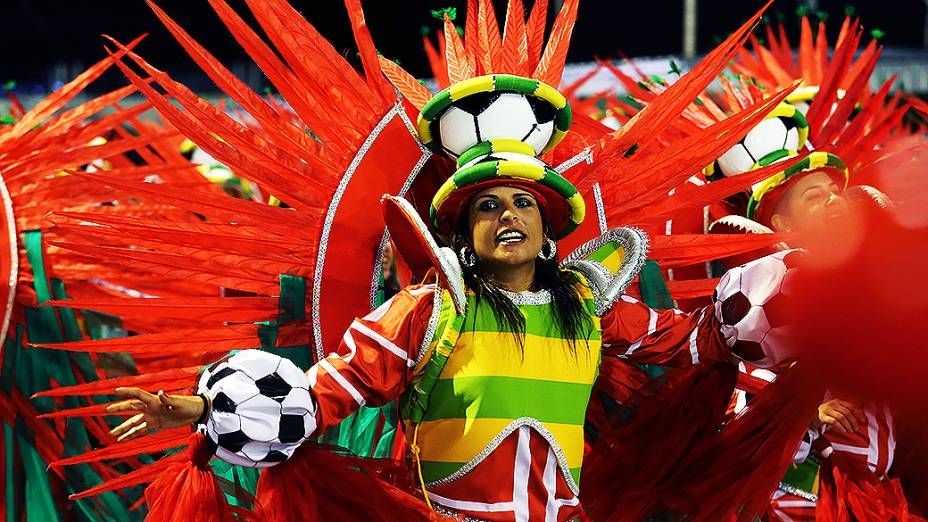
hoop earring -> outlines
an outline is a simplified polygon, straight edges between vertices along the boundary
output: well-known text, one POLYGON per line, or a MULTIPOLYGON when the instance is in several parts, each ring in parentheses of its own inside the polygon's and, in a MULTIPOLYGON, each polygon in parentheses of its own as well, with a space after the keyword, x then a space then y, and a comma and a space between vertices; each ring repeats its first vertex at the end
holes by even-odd
POLYGON ((557 250, 557 246, 555 241, 551 239, 546 237, 543 244, 541 249, 538 254, 538 258, 544 261, 548 261, 552 260, 556 258, 557 250), (549 250, 548 254, 543 253, 547 244, 549 250))
POLYGON ((466 245, 460 249, 458 257, 462 265, 468 268, 473 268, 477 262, 477 258, 474 252, 466 245))

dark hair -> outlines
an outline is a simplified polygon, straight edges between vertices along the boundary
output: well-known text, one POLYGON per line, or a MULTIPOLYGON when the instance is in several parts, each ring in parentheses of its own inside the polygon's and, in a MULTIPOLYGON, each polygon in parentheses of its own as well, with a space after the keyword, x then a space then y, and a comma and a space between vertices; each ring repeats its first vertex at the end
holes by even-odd
MULTIPOLYGON (((588 346, 588 338, 593 325, 586 307, 575 285, 580 282, 579 276, 571 271, 559 270, 557 259, 545 260, 537 257, 535 268, 535 290, 546 290, 550 293, 557 321, 571 352, 575 354, 577 341, 582 339, 588 346)), ((525 318, 509 297, 505 295, 491 275, 482 269, 480 258, 474 255, 476 262, 471 268, 461 263, 465 285, 475 293, 477 307, 482 299, 486 299, 498 322, 515 336, 519 347, 523 347, 525 331, 525 318)), ((462 212, 452 237, 452 247, 457 254, 465 247, 473 251, 468 215, 466 211, 462 212)))

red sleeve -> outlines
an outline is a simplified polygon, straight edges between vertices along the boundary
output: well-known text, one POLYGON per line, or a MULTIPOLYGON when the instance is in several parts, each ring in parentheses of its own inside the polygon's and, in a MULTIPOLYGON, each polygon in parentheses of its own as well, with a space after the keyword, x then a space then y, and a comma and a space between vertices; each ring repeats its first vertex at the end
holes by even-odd
POLYGON ((634 298, 623 295, 601 319, 604 355, 621 356, 639 363, 678 367, 688 366, 702 362, 728 361, 732 355, 720 333, 717 319, 711 307, 706 307, 689 314, 676 310, 655 310, 634 298))
POLYGON ((425 337, 432 313, 435 296, 435 285, 410 287, 405 289, 363 318, 355 319, 345 333, 337 351, 314 365, 308 372, 312 396, 316 403, 317 433, 322 433, 364 405, 379 406, 396 399, 408 386, 410 373, 420 351, 428 341, 425 337))

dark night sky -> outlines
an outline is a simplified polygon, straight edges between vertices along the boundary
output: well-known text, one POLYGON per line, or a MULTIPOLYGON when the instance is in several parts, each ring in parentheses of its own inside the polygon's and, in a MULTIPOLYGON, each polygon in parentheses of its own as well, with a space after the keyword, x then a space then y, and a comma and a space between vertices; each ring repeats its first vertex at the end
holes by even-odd
MULTIPOLYGON (((0 33, 0 81, 16 80, 21 88, 50 82, 55 67, 69 77, 104 56, 100 34, 105 32, 125 42, 144 32, 151 34, 138 50, 154 65, 201 89, 210 87, 199 80, 194 66, 142 0, 0 0, 5 27, 0 33)), ((656 0, 636 2, 620 0, 583 0, 581 5, 569 61, 589 60, 593 56, 615 56, 618 48, 630 56, 673 54, 681 50, 682 0, 656 0)), ((365 12, 376 44, 386 57, 397 59, 415 74, 429 77, 420 44, 421 26, 439 27, 439 22, 430 17, 429 10, 449 6, 459 7, 462 24, 465 0, 364 0, 365 12)), ((890 46, 921 47, 925 20, 925 4, 920 0, 863 0, 852 3, 868 28, 880 28, 887 33, 883 43, 890 46)), ((225 63, 245 61, 246 57, 204 0, 162 0, 159 5, 225 63)), ((762 4, 761 0, 699 0, 699 51, 709 50, 717 38, 729 33, 762 4)), ((354 59, 355 51, 346 14, 341 0, 290 0, 342 53, 354 59)), ((795 25, 797 0, 778 0, 769 12, 774 16, 780 13, 789 24, 795 25)), ((847 2, 820 0, 819 6, 830 13, 829 26, 839 26, 847 2)), ((95 85, 100 89, 122 84, 117 72, 95 85)), ((239 13, 247 13, 244 0, 227 0, 239 13)), ((503 15, 505 0, 496 0, 499 17, 503 15)))

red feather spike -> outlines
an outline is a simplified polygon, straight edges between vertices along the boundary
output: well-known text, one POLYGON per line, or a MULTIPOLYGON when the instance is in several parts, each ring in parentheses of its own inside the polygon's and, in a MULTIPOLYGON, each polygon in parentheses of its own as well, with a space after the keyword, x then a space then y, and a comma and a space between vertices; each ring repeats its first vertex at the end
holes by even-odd
POLYGON ((799 47, 799 77, 805 78, 809 85, 820 85, 820 76, 816 76, 815 51, 813 40, 812 29, 808 17, 802 17, 801 24, 801 31, 799 47))
POLYGON ((385 75, 407 100, 415 107, 421 111, 433 95, 422 84, 394 62, 380 56, 381 67, 385 75))
POLYGON ((35 418, 42 419, 78 417, 92 417, 115 416, 130 416, 141 412, 137 411, 133 411, 116 413, 107 413, 106 408, 115 403, 106 403, 104 404, 94 404, 90 406, 61 410, 39 415, 35 418))
POLYGON ((530 72, 523 72, 523 66, 526 62, 528 52, 524 8, 521 0, 509 0, 503 33, 503 44, 500 62, 501 67, 500 72, 524 76, 530 72))
POLYGON ((533 77, 554 87, 559 85, 564 67, 571 34, 576 21, 578 6, 578 0, 565 0, 552 27, 548 41, 543 54, 534 72, 533 77))
MULTIPOLYGON (((79 75, 73 80, 51 94, 40 102, 11 128, 4 134, 9 137, 21 136, 32 129, 70 101, 114 64, 119 56, 109 56, 98 62, 79 75)), ((133 48, 144 38, 144 34, 126 45, 127 50, 133 48)))
POLYGON ((602 172, 611 172, 632 147, 641 148, 643 143, 652 140, 692 102, 711 82, 729 62, 734 54, 746 40, 747 36, 767 6, 756 14, 695 66, 695 67, 650 103, 629 122, 625 127, 603 140, 601 157, 596 169, 585 169, 575 183, 581 191, 585 191, 595 182, 602 172))
MULTIPOLYGON (((856 30, 855 35, 844 40, 841 47, 836 48, 826 72, 818 93, 809 108, 807 118, 811 131, 822 129, 831 112, 834 103, 837 98, 837 92, 842 79, 846 74, 860 38, 860 32, 856 30)), ((817 138, 813 134, 812 139, 817 138)))
POLYGON ((162 451, 183 446, 190 437, 190 428, 185 427, 164 430, 132 440, 118 443, 73 457, 57 460, 50 463, 48 467, 55 468, 70 465, 113 459, 123 458, 131 456, 162 451))
POLYGON ((153 463, 127 473, 119 475, 115 478, 108 480, 101 484, 70 496, 69 500, 76 500, 101 494, 107 492, 152 482, 158 477, 165 468, 171 467, 172 464, 188 457, 182 452, 162 458, 153 463))
POLYGON ((180 297, 149 299, 91 298, 51 301, 46 305, 66 308, 92 310, 122 317, 153 317, 171 319, 189 318, 193 313, 198 320, 221 322, 245 322, 256 321, 255 316, 269 318, 278 312, 278 299, 271 297, 200 298, 180 297))
POLYGON ((477 54, 487 74, 495 73, 498 69, 499 64, 498 59, 502 49, 502 41, 494 7, 491 0, 478 0, 478 37, 479 49, 477 54))
POLYGON ((474 76, 474 71, 467 59, 463 44, 457 31, 451 20, 449 15, 445 13, 444 18, 445 58, 449 79, 452 84, 461 82, 474 76))
POLYGON ((824 22, 820 20, 816 37, 815 54, 815 74, 809 81, 819 80, 812 84, 817 85, 824 81, 823 77, 825 70, 829 63, 828 58, 828 47, 827 34, 824 22))
POLYGON ((450 84, 447 69, 441 56, 427 36, 423 36, 423 46, 433 75, 440 89, 447 88, 450 84))
MULTIPOLYGON (((285 120, 258 95, 250 89, 193 39, 165 13, 154 4, 150 4, 152 9, 187 52, 214 83, 253 116, 264 128, 275 131, 275 135, 290 141, 300 150, 308 153, 314 147, 309 143, 314 141, 304 132, 285 120)), ((229 20, 228 6, 222 2, 214 2, 214 7, 224 20, 229 20)), ((234 34, 238 26, 230 21, 226 23, 234 34)), ((292 86, 288 82, 284 87, 284 92, 292 86)), ((263 56, 270 53, 264 51, 263 56)), ((243 44, 247 50, 248 45, 243 44)))
POLYGON ((890 89, 896 78, 894 74, 888 81, 883 84, 876 94, 864 103, 860 114, 849 123, 846 129, 844 129, 835 144, 836 152, 841 158, 845 157, 846 152, 857 148, 857 144, 867 131, 870 123, 876 116, 876 114, 886 107, 885 101, 890 89))
POLYGON ((488 74, 491 71, 484 71, 480 66, 480 62, 477 57, 479 51, 478 20, 478 4, 477 0, 467 0, 465 25, 464 30, 464 44, 467 55, 468 61, 474 68, 477 76, 488 74))
POLYGON ((201 369, 200 365, 183 368, 175 368, 155 373, 102 380, 73 386, 53 388, 36 394, 32 397, 56 397, 103 394, 113 394, 116 388, 125 387, 140 387, 150 389, 175 390, 189 387, 194 385, 201 369))
POLYGON ((838 133, 846 129, 848 119, 858 104, 858 100, 862 100, 868 87, 869 79, 877 63, 880 53, 871 53, 867 55, 862 55, 858 63, 863 63, 863 67, 853 78, 852 82, 848 85, 843 98, 837 102, 837 106, 829 117, 826 126, 815 136, 819 143, 833 143, 838 133))
POLYGON ((786 240, 789 236, 781 234, 674 234, 672 235, 655 235, 650 238, 649 253, 649 258, 659 260, 662 269, 678 267, 711 261, 722 257, 739 255, 769 247, 786 240))
POLYGON ((526 31, 528 42, 528 65, 533 70, 536 68, 541 57, 544 44, 544 30, 546 25, 548 5, 548 0, 535 0, 534 4, 526 24, 526 31))
POLYGON ((380 68, 376 50, 366 23, 360 0, 345 0, 345 5, 348 11, 356 43, 358 46, 367 84, 370 91, 380 96, 381 100, 388 100, 392 98, 392 90, 384 78, 380 68))

